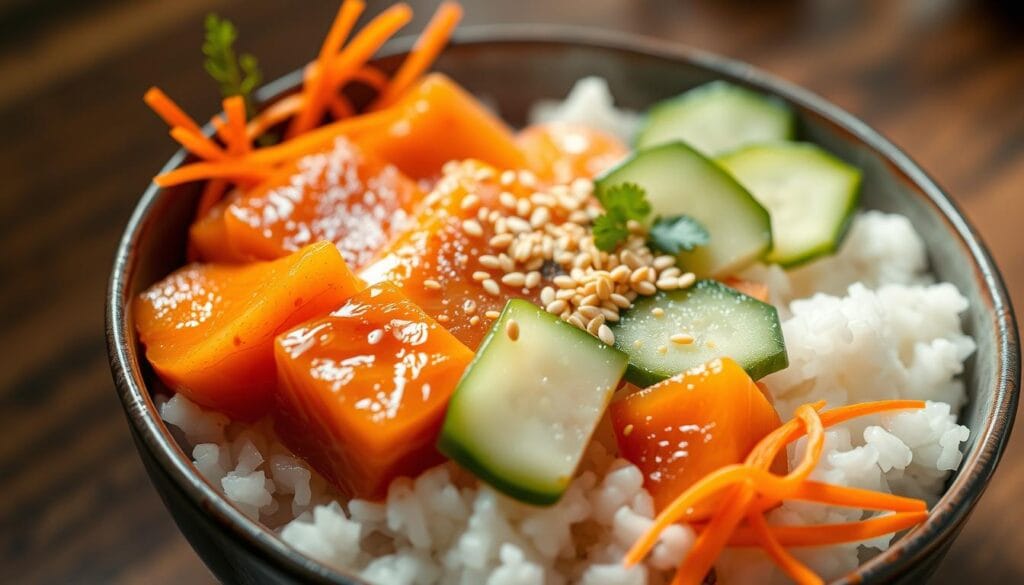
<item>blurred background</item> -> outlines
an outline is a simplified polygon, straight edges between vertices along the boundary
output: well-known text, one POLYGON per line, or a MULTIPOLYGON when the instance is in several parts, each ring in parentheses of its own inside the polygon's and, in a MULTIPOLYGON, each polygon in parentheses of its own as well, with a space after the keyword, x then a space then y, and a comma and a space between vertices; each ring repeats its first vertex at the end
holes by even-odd
MULTIPOLYGON (((131 210, 149 180, 175 149, 162 123, 143 106, 141 96, 149 85, 159 85, 200 120, 213 114, 219 96, 201 67, 202 17, 212 10, 233 19, 240 29, 239 48, 258 55, 267 80, 282 75, 313 57, 336 9, 337 0, 0 0, 0 251, 0 578, 0 582, 204 583, 213 580, 173 524, 142 471, 110 379, 102 333, 104 294, 115 245, 131 210)), ((1024 255, 1020 248, 1020 222, 1024 214, 1024 31, 1022 3, 955 0, 652 1, 604 0, 464 0, 466 24, 506 22, 560 22, 647 34, 743 59, 818 93, 866 121, 902 147, 948 190, 983 234, 1005 276, 1017 307, 1024 310, 1024 255)), ((981 578, 989 582, 1024 582, 1024 505, 1024 433, 1018 432, 991 487, 936 576, 937 584, 981 578)), ((410 0, 418 16, 408 30, 419 31, 438 0, 410 0)), ((387 4, 370 0, 371 14, 387 4)))

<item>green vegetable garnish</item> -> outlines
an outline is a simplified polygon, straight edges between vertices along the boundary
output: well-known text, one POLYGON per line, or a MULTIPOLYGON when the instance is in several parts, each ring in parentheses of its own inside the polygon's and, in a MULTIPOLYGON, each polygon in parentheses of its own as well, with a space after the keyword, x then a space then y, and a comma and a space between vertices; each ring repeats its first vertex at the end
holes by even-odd
POLYGON ((595 244, 600 250, 608 252, 614 251, 619 244, 628 238, 629 232, 627 224, 630 219, 641 222, 651 213, 651 204, 647 201, 644 189, 633 183, 623 183, 598 191, 597 198, 604 208, 606 212, 594 220, 593 231, 595 244))
POLYGON ((245 101, 248 115, 252 116, 255 112, 251 94, 260 83, 262 78, 257 59, 247 52, 237 57, 234 47, 238 34, 237 29, 232 22, 212 13, 205 18, 205 37, 201 52, 205 55, 204 68, 219 85, 222 97, 241 95, 245 101))
POLYGON ((668 254, 676 255, 683 251, 690 251, 699 246, 707 245, 710 239, 710 235, 705 227, 695 219, 686 215, 677 216, 657 219, 650 228, 649 237, 650 243, 655 247, 668 254))

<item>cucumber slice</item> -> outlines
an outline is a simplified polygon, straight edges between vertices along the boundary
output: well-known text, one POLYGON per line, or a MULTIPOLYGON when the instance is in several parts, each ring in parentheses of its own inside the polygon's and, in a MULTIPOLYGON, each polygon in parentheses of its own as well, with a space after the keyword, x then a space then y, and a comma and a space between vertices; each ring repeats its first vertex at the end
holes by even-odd
POLYGON ((776 308, 715 281, 703 279, 688 289, 659 293, 653 296, 639 298, 612 328, 616 338, 616 346, 629 355, 630 364, 625 377, 632 383, 645 387, 718 357, 729 357, 741 365, 753 379, 757 379, 786 367, 788 361, 782 332, 776 308), (672 341, 671 336, 688 333, 693 339, 692 343, 684 344, 672 341))
POLYGON ((722 157, 717 161, 728 171, 769 211, 772 223, 773 247, 766 257, 767 261, 790 267, 836 251, 851 222, 857 206, 861 177, 859 170, 818 147, 808 143, 774 143, 746 147, 722 157))
POLYGON ((682 140, 703 153, 714 156, 752 143, 792 139, 795 132, 795 117, 791 109, 782 101, 723 81, 716 81, 692 89, 679 96, 660 102, 651 108, 636 141, 637 148, 644 148, 658 144, 682 140))
POLYGON ((497 489, 523 502, 540 505, 556 503, 568 486, 585 449, 629 361, 623 353, 524 300, 510 300, 500 315, 457 387, 450 402, 439 441, 440 451, 497 489), (512 319, 518 328, 518 339, 512 340, 507 331, 512 319))
POLYGON ((761 258, 772 246, 771 226, 768 213, 736 180, 713 162, 680 141, 636 152, 597 180, 596 185, 599 190, 630 181, 644 188, 653 209, 652 217, 666 217, 686 214, 700 222, 709 232, 711 242, 692 251, 679 253, 680 265, 700 276, 725 276, 761 258))

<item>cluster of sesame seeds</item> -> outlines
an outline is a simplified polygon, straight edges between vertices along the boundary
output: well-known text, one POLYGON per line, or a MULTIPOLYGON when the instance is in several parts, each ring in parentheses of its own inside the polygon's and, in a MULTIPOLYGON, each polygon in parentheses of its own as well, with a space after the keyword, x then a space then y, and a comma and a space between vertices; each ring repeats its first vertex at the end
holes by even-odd
MULTIPOLYGON (((612 345, 616 341, 609 324, 619 321, 621 311, 629 308, 638 296, 690 287, 695 281, 695 275, 677 268, 675 256, 655 254, 646 244, 647 228, 638 222, 629 222, 629 238, 615 252, 604 252, 595 246, 590 224, 603 210, 593 196, 593 181, 579 178, 566 185, 542 187, 529 171, 503 171, 497 178, 502 189, 494 206, 488 207, 474 194, 466 195, 460 203, 461 210, 473 215, 462 221, 461 230, 468 236, 486 239, 492 253, 478 258, 482 268, 471 275, 488 295, 499 296, 506 289, 527 294, 537 294, 542 307, 548 312, 612 345), (513 189, 532 191, 528 196, 512 194, 513 189)), ((485 181, 487 169, 477 169, 475 179, 485 181)), ((446 173, 457 173, 465 166, 446 167, 446 173)), ((488 311, 484 316, 494 320, 498 315, 497 311, 488 311)))

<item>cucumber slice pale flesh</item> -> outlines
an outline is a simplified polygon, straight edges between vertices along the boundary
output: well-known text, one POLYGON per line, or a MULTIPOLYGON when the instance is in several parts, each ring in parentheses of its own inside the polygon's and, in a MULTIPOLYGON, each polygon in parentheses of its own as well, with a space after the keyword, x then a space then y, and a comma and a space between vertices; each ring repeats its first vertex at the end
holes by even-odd
POLYGON ((684 143, 674 142, 636 152, 597 180, 596 185, 599 190, 623 183, 635 183, 644 189, 653 210, 652 217, 669 217, 685 214, 699 221, 709 232, 709 244, 679 254, 680 265, 701 277, 729 275, 763 257, 773 245, 769 214, 743 186, 720 167, 684 143))
POLYGON ((733 175, 770 213, 774 245, 766 257, 767 261, 790 267, 833 252, 837 249, 853 217, 857 207, 861 178, 859 170, 813 144, 783 142, 747 146, 718 159, 719 164, 733 175))
POLYGON ((565 491, 627 365, 628 358, 623 353, 524 300, 510 300, 482 344, 451 398, 439 441, 440 451, 493 487, 521 501, 539 506, 556 502, 565 491), (509 322, 518 334, 509 335, 509 322))
POLYGON ((713 156, 753 143, 792 139, 795 131, 795 117, 792 110, 782 101, 723 81, 715 81, 690 90, 681 95, 658 103, 648 111, 645 123, 638 135, 635 146, 642 148, 678 140, 686 142, 702 153, 713 156))
POLYGON ((664 292, 648 297, 640 297, 612 328, 615 334, 616 346, 629 355, 630 364, 625 378, 641 387, 649 386, 688 369, 720 357, 729 357, 741 365, 754 380, 787 367, 788 361, 782 332, 776 308, 712 280, 701 280, 688 289, 664 292), (676 335, 690 336, 693 340, 682 344, 671 339, 676 335))

